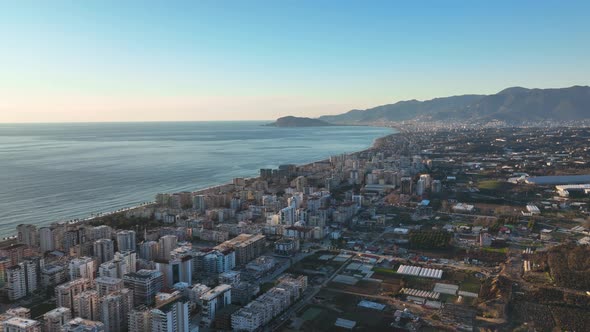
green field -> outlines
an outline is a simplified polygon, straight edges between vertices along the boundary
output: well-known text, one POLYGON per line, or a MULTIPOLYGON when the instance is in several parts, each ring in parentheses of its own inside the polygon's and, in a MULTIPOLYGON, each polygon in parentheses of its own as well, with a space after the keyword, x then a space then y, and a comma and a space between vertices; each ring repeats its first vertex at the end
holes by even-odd
POLYGON ((384 268, 375 267, 371 270, 377 273, 390 274, 396 274, 396 271, 392 270, 394 269, 384 268))
POLYGON ((482 250, 488 252, 493 252, 506 254, 508 252, 508 248, 507 247, 503 248, 499 248, 483 247, 482 250))
POLYGON ((302 318, 303 320, 309 321, 313 320, 317 317, 322 313, 322 309, 315 307, 310 307, 303 313, 302 318))
POLYGON ((482 190, 497 191, 506 191, 512 189, 514 185, 510 183, 504 181, 490 180, 484 180, 477 183, 477 185, 478 189, 482 190))

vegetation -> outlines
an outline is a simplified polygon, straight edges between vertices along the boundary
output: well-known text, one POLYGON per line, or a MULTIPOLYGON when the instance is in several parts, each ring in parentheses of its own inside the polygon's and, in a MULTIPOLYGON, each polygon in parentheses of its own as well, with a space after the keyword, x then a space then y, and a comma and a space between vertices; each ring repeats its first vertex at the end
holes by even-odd
POLYGON ((502 182, 495 180, 485 180, 478 183, 478 188, 481 190, 500 190, 504 188, 505 186, 503 185, 507 182, 502 182))
POLYGON ((488 252, 492 252, 506 254, 508 252, 508 248, 507 247, 501 248, 483 247, 482 250, 488 252))
POLYGON ((119 229, 137 229, 135 228, 143 229, 145 228, 150 229, 160 227, 162 226, 162 223, 153 219, 149 218, 135 217, 126 217, 123 213, 119 213, 94 219, 89 224, 93 226, 107 225, 108 226, 119 229))
POLYGON ((417 231, 412 231, 409 236, 410 244, 411 248, 416 249, 443 249, 449 247, 452 236, 449 232, 444 231, 432 230, 421 230, 417 231))
POLYGON ((376 267, 371 270, 377 273, 388 274, 396 274, 396 272, 392 269, 386 268, 382 268, 376 267))
POLYGON ((590 261, 588 258, 590 255, 590 246, 581 246, 573 244, 564 244, 552 248, 546 252, 539 253, 534 262, 539 265, 542 271, 548 271, 558 286, 576 289, 586 291, 590 289, 590 261))

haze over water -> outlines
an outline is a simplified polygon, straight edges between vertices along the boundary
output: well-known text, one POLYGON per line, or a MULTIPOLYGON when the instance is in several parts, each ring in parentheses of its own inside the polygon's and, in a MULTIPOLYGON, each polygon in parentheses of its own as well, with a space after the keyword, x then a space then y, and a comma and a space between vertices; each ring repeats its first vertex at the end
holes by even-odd
POLYGON ((276 168, 279 164, 294 163, 300 164, 327 158, 331 155, 361 150, 369 147, 376 138, 392 133, 392 129, 369 127, 279 128, 262 126, 265 122, 171 122, 165 123, 87 123, 65 124, 0 124, 0 236, 14 235, 17 224, 26 223, 45 225, 58 221, 89 217, 92 213, 107 212, 153 200, 157 192, 191 191, 214 185, 229 182, 232 178, 257 176, 260 168, 276 168))

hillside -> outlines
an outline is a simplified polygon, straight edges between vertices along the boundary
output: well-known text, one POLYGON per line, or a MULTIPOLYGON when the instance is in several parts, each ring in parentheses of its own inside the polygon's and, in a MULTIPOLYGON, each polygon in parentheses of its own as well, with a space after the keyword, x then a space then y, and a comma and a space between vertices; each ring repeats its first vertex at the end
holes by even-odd
POLYGON ((284 127, 313 127, 328 126, 332 126, 333 124, 327 122, 322 120, 303 117, 285 116, 287 117, 282 117, 278 119, 273 123, 267 124, 267 126, 284 127))

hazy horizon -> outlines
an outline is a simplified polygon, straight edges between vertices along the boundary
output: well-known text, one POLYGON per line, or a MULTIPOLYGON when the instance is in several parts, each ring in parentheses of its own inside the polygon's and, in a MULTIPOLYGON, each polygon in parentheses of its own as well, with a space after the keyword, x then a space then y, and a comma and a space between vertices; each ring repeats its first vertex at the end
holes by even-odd
POLYGON ((216 1, 157 3, 103 1, 78 3, 57 1, 45 3, 21 1, 17 3, 0 5, 0 42, 3 47, 0 57, 0 123, 129 122, 239 120, 269 120, 288 115, 315 117, 414 99, 422 100, 462 94, 492 94, 508 87, 547 88, 589 84, 590 70, 590 46, 586 39, 590 24, 586 17, 590 3, 579 1, 568 2, 502 1, 490 3, 457 1, 441 3, 434 1, 418 4, 398 4, 386 1, 366 3, 329 1, 319 3, 310 1, 284 2, 253 1, 247 3, 216 1))

